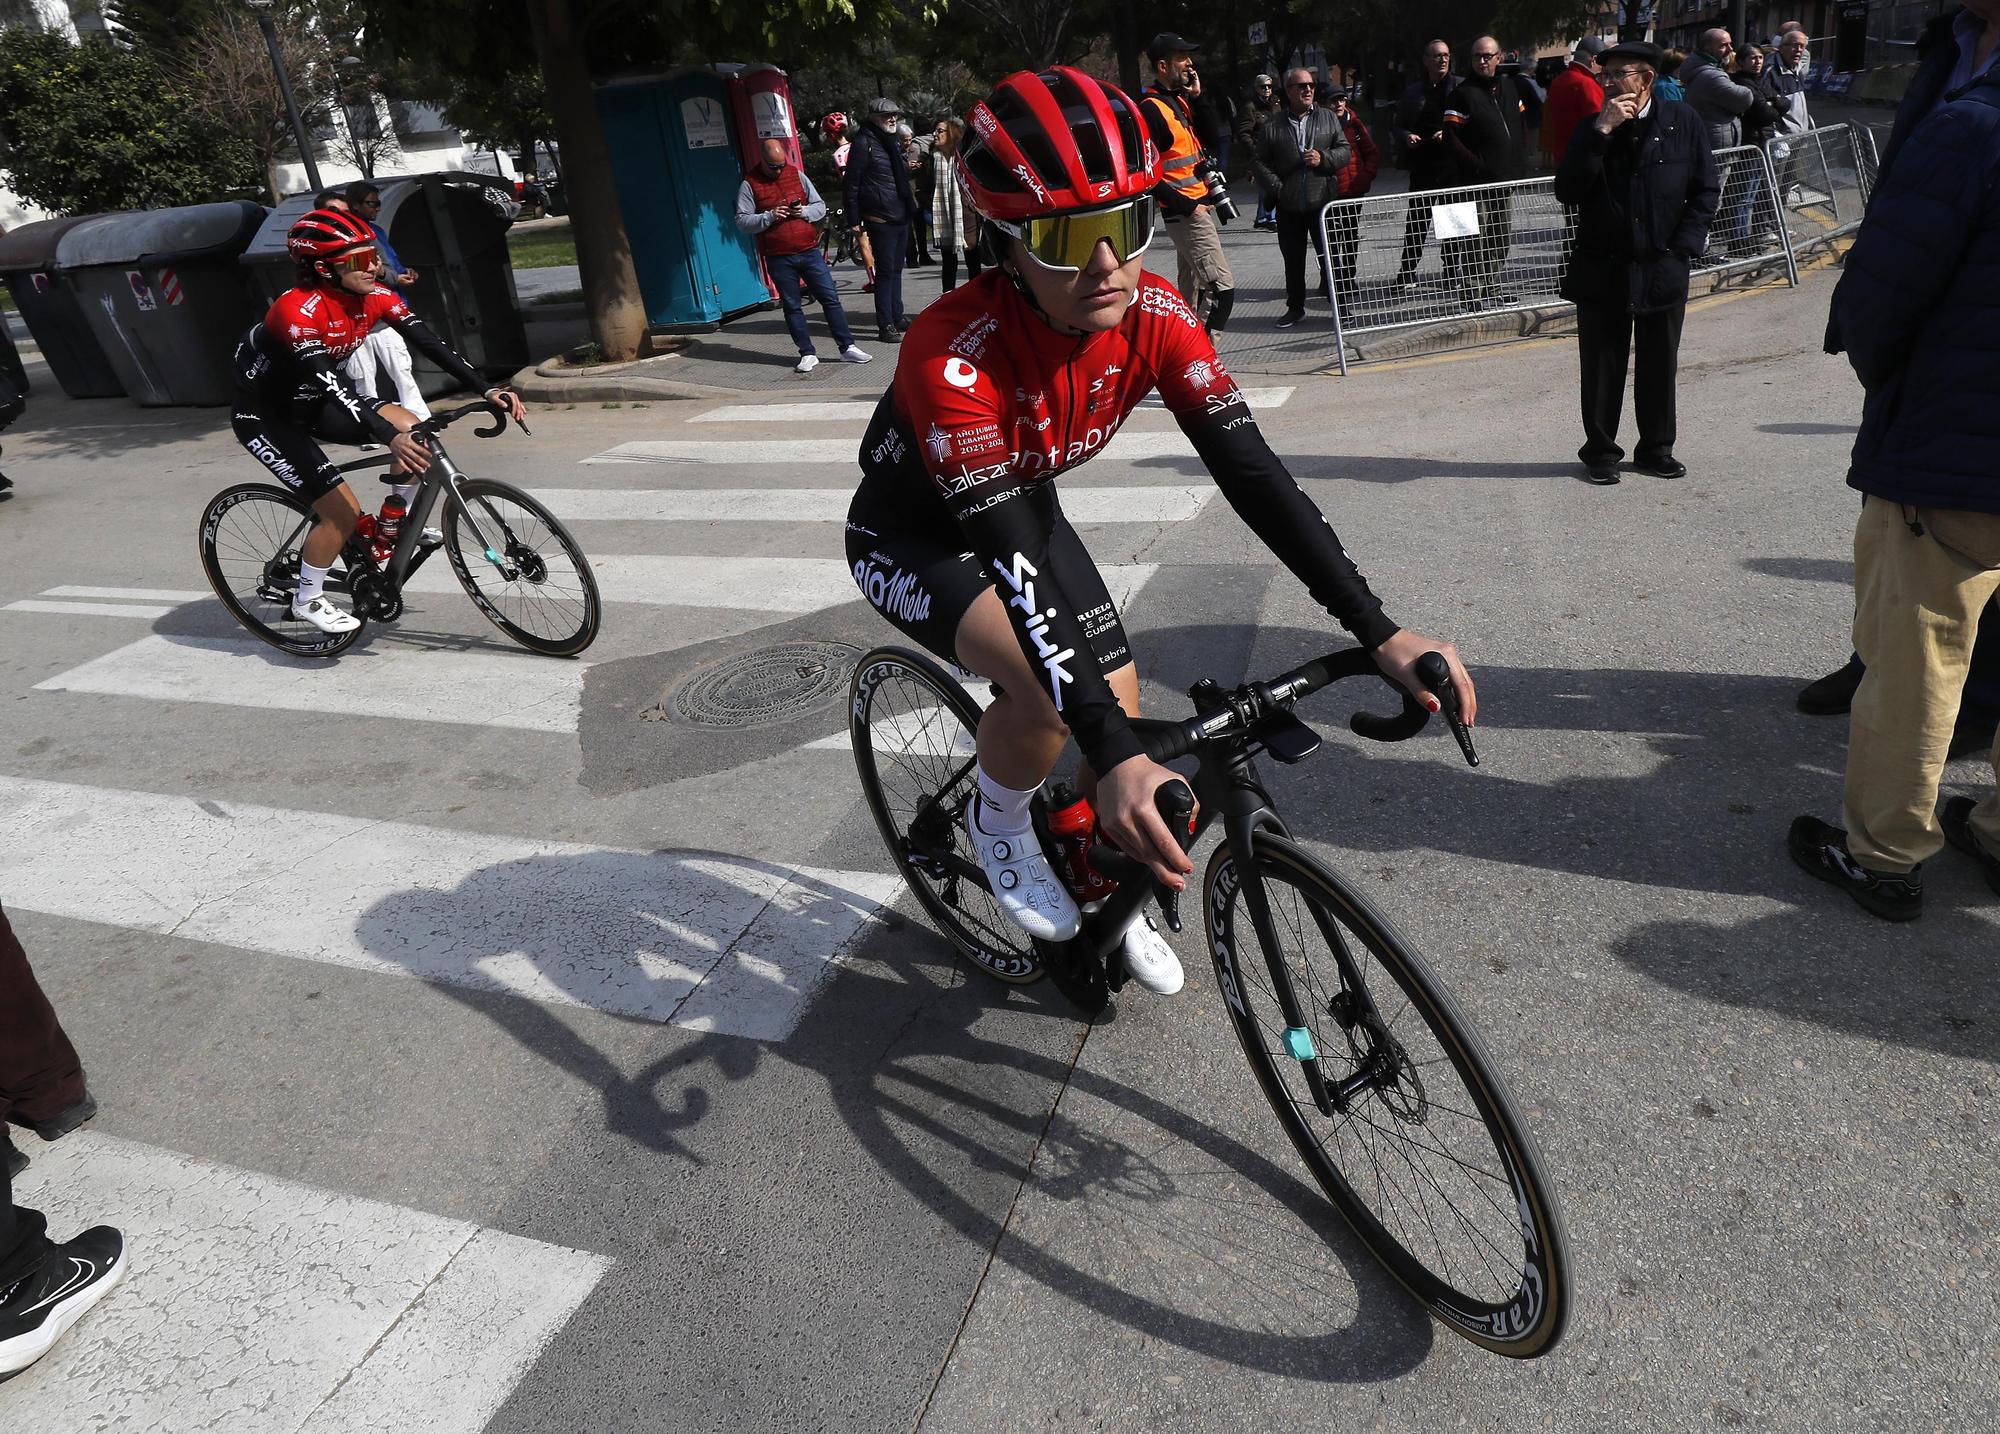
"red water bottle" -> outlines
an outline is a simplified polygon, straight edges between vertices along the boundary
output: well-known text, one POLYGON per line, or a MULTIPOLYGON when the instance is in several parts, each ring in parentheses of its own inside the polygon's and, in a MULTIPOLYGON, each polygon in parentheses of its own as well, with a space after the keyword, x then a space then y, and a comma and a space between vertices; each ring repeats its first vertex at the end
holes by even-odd
POLYGON ((383 503, 374 523, 374 537, 371 551, 376 564, 386 563, 394 553, 403 520, 407 513, 407 504, 401 496, 392 493, 383 503))
POLYGON ((1048 817, 1049 828, 1059 848, 1061 875, 1079 905, 1101 901, 1117 889, 1117 883, 1094 868, 1088 860, 1089 849, 1096 835, 1096 814, 1088 800, 1080 797, 1068 783, 1059 783, 1051 794, 1048 817))

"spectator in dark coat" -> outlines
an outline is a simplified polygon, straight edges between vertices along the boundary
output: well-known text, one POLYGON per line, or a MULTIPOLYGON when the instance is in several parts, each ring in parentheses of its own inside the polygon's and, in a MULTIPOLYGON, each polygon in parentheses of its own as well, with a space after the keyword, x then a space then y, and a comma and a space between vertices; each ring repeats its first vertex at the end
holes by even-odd
MULTIPOLYGON (((1843 800, 1845 830, 1806 815, 1794 822, 1787 845, 1809 873, 1846 890, 1864 909, 1888 919, 1909 920, 1922 914, 1922 865, 1948 841, 1974 859, 1994 893, 2000 893, 2000 794, 1954 798, 1934 809, 1981 614, 2000 592, 2000 457, 1992 398, 2000 384, 2000 329, 1992 318, 2000 278, 2000 73, 1989 69, 1911 130, 1866 212, 1832 301, 1834 322, 1865 395, 1847 481, 1866 495, 1855 538, 1856 648, 1868 668, 1853 699, 1843 800)), ((1974 41, 1992 47, 2000 35, 2000 6, 1992 19, 1974 18, 1974 41)), ((2000 778, 2000 741, 1991 756, 2000 778)))
POLYGON ((848 157, 843 196, 845 211, 854 230, 866 234, 875 260, 874 297, 880 342, 896 344, 910 324, 903 310, 902 279, 910 225, 915 209, 910 172, 896 132, 901 108, 891 99, 879 98, 871 102, 868 120, 857 129, 848 157))
POLYGON ((1594 119, 1603 107, 1604 91, 1597 77, 1597 57, 1605 47, 1602 38, 1588 36, 1578 42, 1569 63, 1550 83, 1546 107, 1549 130, 1549 151, 1557 164, 1561 160, 1570 138, 1586 119, 1594 119))
POLYGON ((1635 404, 1640 435, 1633 456, 1640 470, 1675 479, 1687 471, 1673 455, 1677 354, 1687 297, 1690 262, 1704 249, 1721 190, 1700 117, 1689 106, 1652 96, 1661 54, 1656 45, 1625 41, 1599 55, 1607 97, 1603 111, 1574 132, 1554 180, 1556 198, 1578 210, 1577 230, 1560 292, 1576 304, 1584 443, 1579 452, 1589 482, 1614 485, 1623 451, 1616 441, 1627 370, 1636 336, 1635 404))
MULTIPOLYGON (((1239 107, 1235 123, 1234 137, 1244 153, 1248 154, 1254 147, 1254 134, 1263 121, 1280 110, 1281 102, 1276 92, 1276 82, 1271 75, 1259 73, 1255 78, 1251 90, 1239 107)), ((1275 193, 1264 189, 1260 181, 1257 210, 1252 227, 1264 230, 1276 231, 1275 193)))
MULTIPOLYGON (((17 389, 12 375, 5 366, 0 366, 0 431, 4 431, 25 411, 26 403, 25 394, 17 389)), ((11 493, 13 484, 4 474, 0 474, 0 499, 11 493)))
MULTIPOLYGON (((1940 105, 1945 94, 1986 73, 2000 55, 2000 45, 1989 51, 1984 68, 1978 64, 1977 48, 1985 22, 1965 7, 1933 20, 1920 35, 1916 49, 1920 62, 1896 114, 1888 141, 1882 149, 1874 194, 1880 194, 1913 131, 1940 105)), ((2000 598, 1985 610, 1963 693, 1952 746, 1953 755, 1990 746, 2000 725, 2000 598)), ((1803 688, 1797 699, 1799 709, 1813 715, 1847 714, 1866 668, 1856 655, 1845 666, 1803 688)), ((1836 304, 1829 318, 1826 351, 1839 353, 1846 347, 1839 327, 1844 308, 1836 304)))
MULTIPOLYGON (((1715 27, 1702 32, 1697 49, 1684 60, 1680 75, 1689 103, 1704 121, 1712 149, 1732 148, 1745 143, 1745 115, 1750 115, 1750 124, 1767 123, 1773 118, 1754 85, 1725 68, 1736 51, 1729 31, 1715 27)), ((1715 235, 1736 255, 1752 253, 1759 247, 1751 236, 1752 212, 1761 189, 1762 164, 1752 155, 1722 161, 1723 197, 1715 235)))
MULTIPOLYGON (((1520 77, 1498 74, 1501 52, 1497 39, 1484 35, 1473 43, 1473 69, 1447 103, 1443 128, 1459 183, 1485 186, 1520 179, 1526 171, 1528 139, 1537 126, 1541 105, 1520 77)), ((1457 246, 1462 297, 1471 308, 1510 298, 1498 289, 1498 279, 1511 245, 1513 191, 1500 188, 1477 195, 1477 236, 1445 242, 1457 246)))
MULTIPOLYGON (((1439 38, 1427 44, 1421 77, 1405 89, 1398 103, 1395 120, 1397 152, 1409 175, 1409 203, 1396 285, 1403 288, 1413 283, 1432 224, 1435 191, 1447 188, 1454 178, 1452 159, 1444 138, 1444 117, 1449 99, 1462 83, 1460 77, 1450 72, 1451 52, 1447 42, 1439 38)), ((1456 279, 1456 254, 1439 245, 1447 279, 1456 279)))
MULTIPOLYGON (((1316 82, 1310 69, 1289 70, 1285 77, 1285 110, 1265 120, 1254 136, 1253 163, 1260 184, 1269 186, 1277 193, 1278 237, 1285 270, 1286 308, 1276 327, 1291 328, 1303 318, 1305 295, 1304 258, 1308 238, 1325 269, 1318 217, 1320 210, 1337 195, 1338 177, 1350 159, 1349 145, 1337 115, 1315 104, 1316 82)), ((1326 292, 1323 276, 1319 290, 1326 292)))
MULTIPOLYGON (((1338 198, 1357 199, 1368 194, 1379 172, 1379 150, 1369 130, 1351 107, 1349 91, 1335 88, 1330 93, 1349 146, 1350 158, 1338 177, 1338 198)), ((1350 309, 1358 296, 1354 281, 1357 266, 1359 217, 1353 210, 1335 210, 1329 226, 1337 299, 1344 309, 1350 309)))

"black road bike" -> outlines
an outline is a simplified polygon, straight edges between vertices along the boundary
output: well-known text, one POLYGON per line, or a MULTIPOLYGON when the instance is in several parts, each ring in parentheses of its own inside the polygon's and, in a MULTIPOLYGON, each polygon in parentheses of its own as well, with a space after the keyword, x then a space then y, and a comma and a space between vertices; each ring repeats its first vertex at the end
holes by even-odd
MULTIPOLYGON (((596 580, 584 553, 566 528, 536 499, 505 482, 467 478, 452 460, 440 437, 445 426, 474 413, 492 414, 496 423, 474 431, 481 437, 497 436, 506 426, 506 411, 482 401, 436 413, 410 431, 424 440, 433 456, 387 563, 378 564, 359 533, 345 544, 326 581, 327 590, 346 594, 361 626, 346 633, 327 634, 292 613, 301 549, 316 520, 307 504, 281 486, 258 482, 239 483, 216 495, 202 514, 198 539, 202 565, 214 591, 237 620, 257 637, 294 656, 335 657, 361 638, 369 620, 394 621, 403 613, 403 586, 435 550, 421 541, 424 528, 442 498, 445 504, 442 546, 459 583, 481 612, 506 635, 536 653, 571 657, 585 650, 597 635, 602 611, 596 580)), ((384 466, 392 460, 385 453, 339 465, 342 473, 384 466)))
MULTIPOLYGON (((1571 1265, 1561 1214, 1537 1147, 1478 1034, 1423 957, 1345 878, 1291 837, 1258 773, 1255 756, 1296 764, 1317 749, 1321 739, 1292 712, 1297 702, 1342 678, 1381 674, 1367 653, 1355 648, 1228 692, 1208 678, 1189 689, 1198 715, 1180 722, 1139 719, 1132 724, 1152 760, 1196 759, 1191 790, 1177 782, 1159 789, 1169 828, 1184 833, 1198 795, 1200 816, 1186 844, 1219 819, 1225 831, 1201 882, 1205 926, 1218 984, 1244 1053, 1285 1131, 1324 1192, 1374 1255, 1441 1323, 1490 1351, 1521 1359, 1547 1353, 1563 1332, 1571 1301, 1571 1265)), ((1022 985, 1047 975, 1092 1017, 1125 982, 1117 951, 1126 927, 1150 897, 1179 931, 1178 901, 1136 861, 1097 845, 1090 860, 1121 883, 1066 944, 1040 943, 1014 926, 995 903, 962 821, 976 790, 977 706, 960 682, 927 656, 888 646, 862 657, 851 684, 851 740, 867 802, 904 880, 957 948, 994 977, 1022 985)), ((1354 715, 1352 729, 1377 741, 1405 740, 1426 725, 1428 710, 1407 693, 1399 716, 1354 715)), ((1467 761, 1478 764, 1441 656, 1430 654, 1419 667, 1441 698, 1467 761)), ((1035 817, 1055 861, 1038 795, 1035 817)))

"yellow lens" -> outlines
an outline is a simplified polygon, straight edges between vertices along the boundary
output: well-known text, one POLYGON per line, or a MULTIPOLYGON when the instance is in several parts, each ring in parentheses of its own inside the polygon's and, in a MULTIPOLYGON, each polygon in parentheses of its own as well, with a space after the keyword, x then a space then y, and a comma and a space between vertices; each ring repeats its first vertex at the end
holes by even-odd
POLYGON ((1114 208, 1035 219, 1023 224, 1023 238, 1028 251, 1040 263, 1049 268, 1076 270, 1088 265, 1099 243, 1109 241, 1121 264, 1142 253, 1151 241, 1153 226, 1153 201, 1151 196, 1144 196, 1114 208))

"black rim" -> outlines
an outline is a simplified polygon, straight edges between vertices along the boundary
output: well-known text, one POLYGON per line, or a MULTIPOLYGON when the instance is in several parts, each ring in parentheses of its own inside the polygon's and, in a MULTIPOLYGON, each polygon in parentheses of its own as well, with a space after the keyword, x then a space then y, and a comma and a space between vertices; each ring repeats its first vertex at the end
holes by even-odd
POLYGON ((452 563, 465 589, 488 618, 511 636, 537 650, 569 654, 582 650, 595 637, 599 603, 595 580, 578 545, 553 517, 527 496, 487 482, 465 482, 459 488, 495 541, 503 544, 502 561, 517 573, 511 582, 486 556, 478 534, 456 506, 450 509, 447 538, 452 563))
POLYGON ((1231 1010, 1246 1050, 1301 1154, 1377 1257, 1443 1321, 1490 1349, 1522 1356, 1543 1353, 1557 1338, 1566 1312, 1566 1257, 1540 1165, 1489 1063, 1409 952, 1318 875, 1265 856, 1259 867, 1273 928, 1305 1017, 1320 1070, 1330 1088, 1354 1081, 1353 1103, 1328 1115, 1316 1106, 1301 1063, 1288 1048, 1280 1003, 1231 858, 1225 852, 1211 870, 1209 899, 1217 946, 1231 951, 1223 988, 1234 982, 1245 1010, 1231 1010), (1343 947, 1358 984, 1346 981, 1335 943, 1343 947))
POLYGON ((873 652, 856 667, 850 731, 864 788, 901 875, 962 951, 991 974, 1012 983, 1027 983, 1043 974, 1031 938, 1007 919, 983 884, 964 873, 977 868, 977 856, 964 834, 961 818, 976 782, 973 741, 978 711, 956 683, 930 673, 903 653, 873 652), (937 859, 948 851, 957 862, 937 859))
MULTIPOLYGON (((301 524, 310 521, 309 511, 298 501, 274 489, 258 486, 229 491, 215 498, 205 513, 201 529, 201 549, 204 569, 215 591, 236 618, 262 639, 286 651, 305 656, 328 656, 352 644, 362 629, 332 636, 290 614, 290 596, 297 584, 301 524)), ((348 580, 344 559, 336 559, 326 583, 328 591, 346 592, 348 580)))

